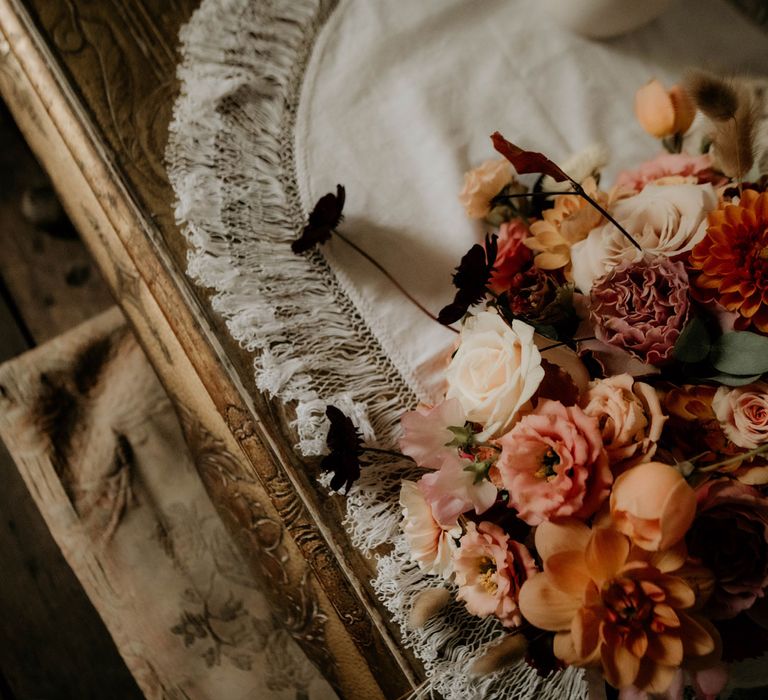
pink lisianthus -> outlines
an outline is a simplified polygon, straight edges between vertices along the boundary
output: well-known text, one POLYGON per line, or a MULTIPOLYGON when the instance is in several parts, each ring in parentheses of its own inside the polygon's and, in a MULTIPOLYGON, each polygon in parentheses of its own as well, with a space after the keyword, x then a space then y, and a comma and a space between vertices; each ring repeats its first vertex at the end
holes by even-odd
POLYGON ((418 406, 416 410, 407 412, 401 417, 401 423, 404 433, 400 440, 400 448, 403 453, 411 458, 420 466, 435 469, 439 469, 447 455, 456 454, 456 449, 445 446, 455 437, 448 427, 464 427, 466 420, 466 415, 459 401, 455 399, 448 399, 431 408, 423 405, 418 406))
POLYGON ((468 460, 462 459, 456 454, 449 454, 436 472, 424 475, 419 482, 419 486, 430 505, 436 520, 446 527, 451 527, 457 523, 459 515, 473 509, 477 514, 481 514, 494 504, 497 494, 497 488, 487 478, 475 483, 475 472, 465 469, 472 463, 468 460))
POLYGON ((499 229, 498 249, 493 271, 490 280, 490 287, 493 292, 500 294, 509 289, 516 274, 520 272, 526 264, 532 260, 533 255, 531 251, 523 242, 530 234, 529 229, 521 219, 514 219, 502 224, 499 229))
POLYGON ((587 415, 577 406, 566 407, 557 401, 541 400, 534 411, 523 418, 505 435, 498 440, 502 451, 497 463, 500 478, 509 495, 509 506, 517 509, 519 517, 530 525, 537 525, 552 518, 569 516, 589 518, 606 499, 613 479, 597 419, 587 415))
POLYGON ((712 159, 708 154, 693 156, 683 153, 674 154, 666 153, 661 153, 657 157, 642 164, 635 170, 624 171, 618 175, 616 182, 616 188, 625 191, 640 192, 647 184, 659 182, 661 184, 673 182, 680 184, 687 182, 694 184, 700 184, 713 181, 714 177, 712 159))
POLYGON ((518 606, 518 596, 522 584, 537 571, 533 558, 524 545, 511 539, 499 526, 489 522, 482 522, 478 525, 470 521, 454 556, 454 568, 459 589, 456 597, 464 601, 469 612, 480 617, 495 615, 505 627, 517 627, 523 622, 518 606))
POLYGON ((431 508, 418 484, 408 481, 401 481, 400 503, 403 513, 401 525, 410 549, 412 559, 418 563, 420 567, 430 573, 447 577, 452 572, 453 560, 453 553, 456 548, 455 540, 461 535, 461 529, 457 524, 452 528, 445 528, 436 520, 431 508))

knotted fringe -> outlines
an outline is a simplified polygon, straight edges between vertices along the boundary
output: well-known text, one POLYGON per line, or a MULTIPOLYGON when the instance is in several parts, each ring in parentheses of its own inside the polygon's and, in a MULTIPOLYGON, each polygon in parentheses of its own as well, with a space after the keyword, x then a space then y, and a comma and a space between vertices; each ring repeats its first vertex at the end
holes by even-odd
MULTIPOLYGON (((352 417, 368 442, 391 447, 396 441, 400 413, 416 404, 416 393, 382 351, 320 252, 298 258, 289 250, 306 217, 296 187, 293 134, 302 77, 317 34, 335 6, 337 0, 205 0, 181 33, 183 63, 178 70, 181 89, 171 125, 167 155, 169 176, 177 197, 176 217, 190 245, 187 273, 198 283, 213 290, 213 308, 225 318, 230 333, 245 348, 255 352, 254 372, 259 389, 295 405, 299 450, 306 455, 321 453, 327 430, 325 406, 332 403, 352 417)), ((379 463, 368 468, 347 499, 347 526, 355 544, 368 554, 387 546, 391 553, 380 557, 374 588, 401 628, 403 640, 424 663, 429 680, 414 692, 413 699, 429 698, 438 692, 445 700, 492 698, 515 700, 583 698, 587 690, 578 672, 571 670, 546 683, 523 664, 477 680, 470 677, 467 670, 482 649, 505 633, 496 621, 475 619, 456 600, 419 631, 405 627, 415 594, 437 583, 412 563, 400 528, 399 485, 401 478, 419 478, 412 465, 379 463)))

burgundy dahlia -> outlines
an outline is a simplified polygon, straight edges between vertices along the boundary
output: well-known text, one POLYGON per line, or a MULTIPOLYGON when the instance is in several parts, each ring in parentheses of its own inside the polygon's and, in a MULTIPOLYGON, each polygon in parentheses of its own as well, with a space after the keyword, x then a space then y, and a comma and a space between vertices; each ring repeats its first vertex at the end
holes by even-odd
POLYGON ((590 293, 591 317, 597 338, 602 341, 626 350, 644 362, 654 365, 662 363, 670 358, 674 345, 687 321, 689 312, 688 280, 684 264, 660 256, 636 262, 623 262, 594 283, 590 293))

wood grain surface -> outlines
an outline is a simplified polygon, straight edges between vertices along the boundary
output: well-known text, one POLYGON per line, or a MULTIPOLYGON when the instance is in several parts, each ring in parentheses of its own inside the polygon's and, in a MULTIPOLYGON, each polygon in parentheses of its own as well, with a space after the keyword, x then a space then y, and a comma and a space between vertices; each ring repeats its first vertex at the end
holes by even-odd
POLYGON ((175 89, 176 39, 179 26, 194 9, 190 0, 116 0, 63 2, 0 0, 0 24, 6 44, 0 47, 0 88, 31 144, 51 176, 72 219, 80 229, 114 293, 135 328, 166 388, 186 413, 234 454, 236 467, 200 468, 214 501, 249 554, 255 571, 264 568, 257 525, 262 511, 269 512, 285 557, 285 570, 274 578, 276 590, 299 601, 311 591, 312 599, 295 607, 295 637, 346 698, 397 698, 418 682, 421 672, 411 657, 405 654, 370 589, 371 565, 351 546, 341 524, 342 502, 327 498, 316 485, 314 471, 296 457, 283 411, 257 392, 251 371, 252 357, 234 345, 212 310, 205 292, 189 285, 183 273, 186 247, 171 217, 172 194, 161 162, 175 89))

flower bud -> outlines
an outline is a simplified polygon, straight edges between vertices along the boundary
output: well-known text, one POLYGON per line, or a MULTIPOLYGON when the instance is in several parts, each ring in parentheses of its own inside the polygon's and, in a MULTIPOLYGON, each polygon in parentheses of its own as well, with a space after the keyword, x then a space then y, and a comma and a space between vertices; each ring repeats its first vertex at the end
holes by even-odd
POLYGON ((659 80, 654 79, 650 81, 636 92, 635 101, 635 113, 640 124, 646 132, 658 138, 662 138, 676 134, 683 134, 689 129, 695 115, 696 108, 687 92, 677 84, 667 91, 659 80))

